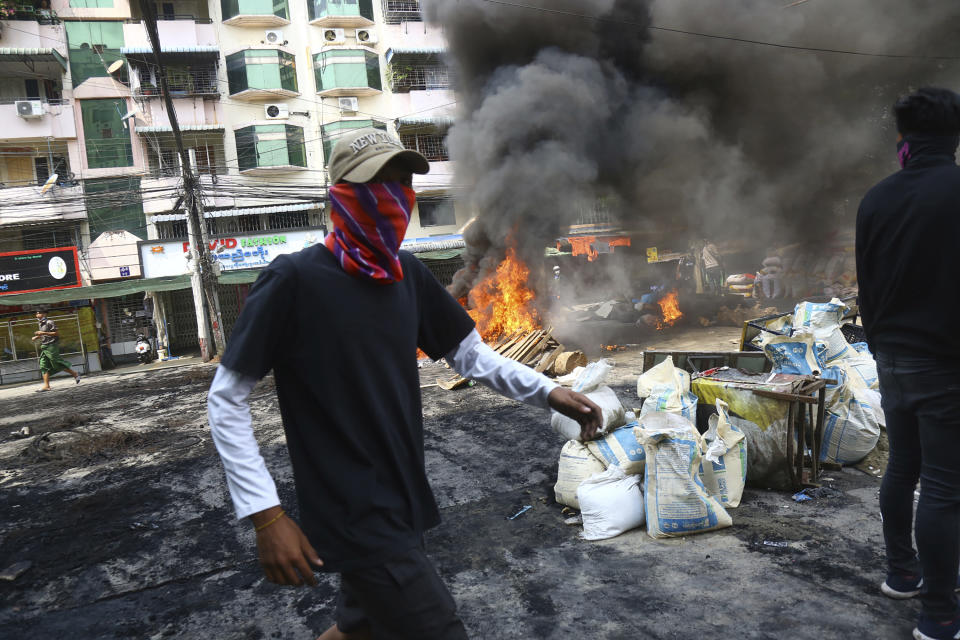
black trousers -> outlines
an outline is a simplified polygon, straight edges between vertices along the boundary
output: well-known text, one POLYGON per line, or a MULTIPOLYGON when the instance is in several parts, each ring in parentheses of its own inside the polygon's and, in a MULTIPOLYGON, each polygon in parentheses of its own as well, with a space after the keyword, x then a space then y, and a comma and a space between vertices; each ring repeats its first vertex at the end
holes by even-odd
POLYGON ((369 628, 376 640, 466 640, 468 636, 456 610, 455 602, 422 548, 415 548, 377 567, 342 573, 340 594, 336 613, 337 627, 345 634, 369 628))
POLYGON ((903 575, 923 575, 924 587, 920 595, 924 614, 936 620, 952 619, 959 612, 955 591, 960 561, 960 364, 923 359, 877 354, 878 370, 890 448, 889 463, 881 485, 880 502, 889 571, 903 575), (915 521, 916 552, 912 542, 914 492, 919 478, 921 486, 915 521))

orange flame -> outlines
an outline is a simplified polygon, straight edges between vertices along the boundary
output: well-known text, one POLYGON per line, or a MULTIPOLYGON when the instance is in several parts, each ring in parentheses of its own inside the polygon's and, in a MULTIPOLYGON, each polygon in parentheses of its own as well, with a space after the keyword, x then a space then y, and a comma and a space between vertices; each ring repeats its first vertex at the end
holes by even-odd
POLYGON ((530 270, 518 256, 513 248, 507 250, 505 259, 500 263, 495 272, 473 287, 469 295, 469 299, 472 307, 468 312, 477 324, 477 330, 486 342, 520 331, 532 331, 541 327, 539 315, 534 307, 535 293, 527 286, 530 270))
POLYGON ((683 314, 680 310, 678 302, 678 291, 675 289, 659 300, 658 305, 660 306, 663 319, 658 324, 657 329, 659 330, 665 327, 673 326, 677 320, 681 318, 683 314))

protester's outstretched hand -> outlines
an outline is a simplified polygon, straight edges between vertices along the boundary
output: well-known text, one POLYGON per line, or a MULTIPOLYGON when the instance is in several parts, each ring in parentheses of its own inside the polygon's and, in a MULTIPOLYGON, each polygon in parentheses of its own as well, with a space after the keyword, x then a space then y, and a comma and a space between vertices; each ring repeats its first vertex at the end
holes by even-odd
POLYGON ((313 572, 315 567, 320 567, 324 564, 297 524, 290 518, 282 513, 282 509, 278 506, 253 514, 250 518, 256 528, 263 527, 256 534, 259 562, 268 580, 273 583, 283 585, 301 586, 305 584, 316 587, 317 581, 313 572))
POLYGON ((581 425, 581 440, 592 440, 596 435, 597 431, 602 425, 602 410, 591 400, 585 395, 563 387, 557 387, 551 391, 548 397, 548 401, 551 408, 564 415, 575 420, 581 425))

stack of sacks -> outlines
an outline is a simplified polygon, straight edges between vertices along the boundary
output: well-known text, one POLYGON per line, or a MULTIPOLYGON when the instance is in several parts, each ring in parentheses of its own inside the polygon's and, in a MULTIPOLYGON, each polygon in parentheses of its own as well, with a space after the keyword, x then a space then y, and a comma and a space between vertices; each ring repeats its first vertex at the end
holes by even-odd
POLYGON ((875 361, 864 344, 856 348, 848 343, 839 327, 847 308, 838 298, 828 303, 816 303, 804 302, 797 305, 792 318, 793 336, 766 336, 763 343, 764 352, 772 362, 774 371, 779 373, 818 374, 829 381, 827 387, 824 439, 821 450, 821 461, 843 464, 852 464, 860 461, 876 447, 881 428, 885 421, 880 404, 879 387, 875 361))
POLYGON ((726 509, 736 507, 741 501, 746 476, 747 450, 743 433, 730 421, 725 403, 717 402, 719 415, 712 417, 708 433, 701 437, 691 422, 677 413, 651 412, 636 422, 614 431, 601 440, 585 443, 569 442, 563 449, 570 460, 561 459, 561 470, 576 467, 579 471, 575 502, 565 492, 557 489, 558 501, 580 509, 584 527, 583 538, 590 540, 609 538, 647 523, 648 534, 656 538, 682 536, 729 526, 733 523, 726 509), (582 478, 589 469, 597 469, 591 476, 582 478), (599 471, 597 464, 607 467, 599 471))
MULTIPOLYGON (((692 423, 681 416, 669 413, 652 413, 640 420, 640 426, 635 429, 636 439, 644 446, 647 463, 645 469, 645 501, 647 532, 653 538, 677 537, 731 526, 733 521, 716 495, 711 495, 700 474, 702 467, 703 441, 692 423)), ((719 483, 715 483, 713 491, 720 493, 719 483)), ((715 481, 719 476, 713 473, 710 480, 715 481)))
POLYGON ((665 360, 639 376, 637 384, 637 395, 643 400, 640 417, 653 412, 663 412, 679 414, 691 422, 696 422, 696 414, 697 396, 690 391, 690 374, 675 367, 671 356, 667 356, 665 360))

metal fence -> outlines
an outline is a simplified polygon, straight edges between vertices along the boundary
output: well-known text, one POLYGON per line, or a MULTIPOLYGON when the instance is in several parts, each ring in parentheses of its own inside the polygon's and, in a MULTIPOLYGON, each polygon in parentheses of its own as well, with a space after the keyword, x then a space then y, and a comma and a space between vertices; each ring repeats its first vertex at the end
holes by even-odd
POLYGON ((420 4, 419 0, 383 0, 383 12, 385 24, 398 24, 402 22, 417 22, 422 21, 420 10, 420 4))
POLYGON ((402 144, 405 148, 415 150, 425 156, 427 160, 433 162, 450 160, 449 155, 446 145, 446 134, 430 132, 418 132, 416 133, 400 133, 400 139, 402 144))
MULTIPOLYGON (((38 379, 42 377, 39 370, 40 342, 31 340, 38 328, 38 322, 34 319, 11 319, 4 322, 6 326, 5 331, 0 326, 0 344, 4 350, 0 354, 0 384, 27 377, 38 379)), ((56 324, 60 336, 59 344, 61 355, 67 359, 80 357, 80 362, 74 363, 74 370, 81 369, 84 374, 89 372, 88 354, 83 343, 79 317, 78 313, 55 313, 48 315, 56 324)))
POLYGON ((408 92, 414 90, 428 90, 447 89, 451 87, 450 73, 447 67, 441 64, 405 64, 398 62, 393 62, 389 65, 390 69, 388 75, 393 92, 408 92))

